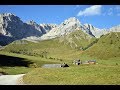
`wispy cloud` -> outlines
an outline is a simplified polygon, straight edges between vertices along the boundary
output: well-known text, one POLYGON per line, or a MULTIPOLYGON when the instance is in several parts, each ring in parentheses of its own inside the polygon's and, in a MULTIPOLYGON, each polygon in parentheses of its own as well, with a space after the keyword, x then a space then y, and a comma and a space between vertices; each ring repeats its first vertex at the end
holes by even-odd
POLYGON ((103 14, 103 16, 107 15, 110 16, 114 15, 115 16, 120 16, 120 6, 117 6, 110 8, 105 12, 107 14, 103 14))
POLYGON ((100 15, 101 14, 101 10, 102 6, 100 5, 94 5, 90 7, 85 9, 86 10, 80 11, 79 12, 77 15, 78 16, 87 16, 100 15))
POLYGON ((117 12, 117 16, 120 16, 120 5, 118 6, 116 6, 115 9, 117 12))
POLYGON ((120 11, 120 5, 118 6, 116 6, 115 9, 119 11, 120 11))
POLYGON ((110 15, 108 16, 113 15, 113 8, 110 8, 108 11, 107 15, 110 15))
POLYGON ((77 8, 81 5, 76 5, 76 9, 77 8))
POLYGON ((75 5, 75 8, 73 9, 77 9, 81 6, 79 5, 75 5))

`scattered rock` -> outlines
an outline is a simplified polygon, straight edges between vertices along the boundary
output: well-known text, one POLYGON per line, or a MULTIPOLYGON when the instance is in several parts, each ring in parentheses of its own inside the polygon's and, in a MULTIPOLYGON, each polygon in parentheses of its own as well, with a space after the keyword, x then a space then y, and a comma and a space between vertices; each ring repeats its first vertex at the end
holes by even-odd
POLYGON ((48 32, 50 30, 56 26, 57 25, 47 24, 42 24, 38 25, 37 23, 32 20, 26 23, 25 23, 17 16, 11 13, 2 13, 4 14, 0 14, 0 35, 0 42, 4 42, 3 43, 2 45, 6 45, 12 42, 12 41, 21 39, 33 36, 39 37, 44 34, 48 32), (1 40, 5 40, 3 41, 1 41, 1 40))

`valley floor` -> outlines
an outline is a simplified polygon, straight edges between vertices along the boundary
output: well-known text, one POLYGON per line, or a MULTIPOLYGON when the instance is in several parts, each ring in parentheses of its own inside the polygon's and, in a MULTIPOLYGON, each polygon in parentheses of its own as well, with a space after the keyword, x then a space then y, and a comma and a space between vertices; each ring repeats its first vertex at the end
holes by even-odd
MULTIPOLYGON (((23 85, 22 81, 23 83, 24 81, 24 85, 120 85, 120 57, 116 57, 108 59, 94 59, 96 60, 98 64, 92 65, 73 65, 72 60, 65 60, 61 61, 56 59, 51 59, 25 55, 12 53, 4 52, 0 52, 1 56, 2 57, 1 62, 2 63, 0 69, 1 72, 5 72, 10 75, 4 75, 0 76, 0 85, 23 85), (23 62, 27 61, 31 62, 30 61, 37 64, 37 67, 31 67, 33 66, 25 67, 20 64, 21 66, 16 65, 16 63, 10 63, 14 65, 13 67, 6 65, 6 63, 2 62, 6 60, 11 59, 12 61, 16 61, 16 56, 17 58, 17 59, 22 61, 23 62), (57 64, 61 63, 64 62, 68 64, 69 66, 70 67, 62 68, 42 68, 41 66, 45 64, 57 64), (25 76, 24 74, 25 72, 25 76)), ((81 61, 92 60, 95 58, 92 58, 86 55, 82 56, 80 56, 81 61)))

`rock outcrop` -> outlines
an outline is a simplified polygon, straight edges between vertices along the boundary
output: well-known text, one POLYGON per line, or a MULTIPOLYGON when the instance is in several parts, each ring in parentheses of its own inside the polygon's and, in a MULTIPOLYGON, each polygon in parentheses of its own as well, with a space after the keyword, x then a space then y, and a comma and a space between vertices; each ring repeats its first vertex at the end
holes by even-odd
POLYGON ((74 17, 72 17, 68 19, 63 22, 59 25, 53 29, 49 30, 51 31, 47 33, 40 37, 40 40, 50 39, 58 37, 69 34, 70 33, 76 30, 81 30, 85 33, 86 33, 91 36, 98 38, 100 38, 100 36, 104 35, 111 32, 120 32, 120 25, 107 29, 101 29, 97 28, 90 24, 85 23, 87 24, 81 24, 81 22, 77 19, 74 17))
POLYGON ((120 32, 120 25, 113 27, 109 29, 101 29, 97 28, 90 24, 81 24, 81 23, 77 18, 73 17, 71 17, 67 19, 59 25, 53 24, 38 24, 34 21, 32 20, 26 23, 25 23, 17 16, 11 13, 2 13, 4 14, 0 14, 0 45, 6 45, 10 43, 15 40, 23 39, 31 41, 41 40, 50 39, 63 36, 66 35, 67 35, 77 30, 81 30, 85 33, 91 36, 98 38, 102 35, 104 35, 110 32, 120 32))
POLYGON ((72 17, 68 19, 63 22, 55 28, 51 30, 46 34, 45 34, 39 38, 42 40, 49 39, 50 39, 58 37, 69 34, 70 33, 76 30, 85 29, 81 26, 83 25, 79 22, 79 20, 74 17, 72 17))
POLYGON ((33 37, 31 36, 35 37, 39 37, 44 34, 46 33, 54 27, 56 26, 52 25, 48 25, 50 24, 43 25, 39 25, 35 22, 32 20, 26 23, 23 22, 20 18, 15 15, 11 13, 2 13, 4 14, 0 14, 0 45, 5 45, 10 43, 15 40, 24 39, 22 38, 33 37))
POLYGON ((84 24, 84 25, 87 29, 85 30, 89 30, 90 34, 91 32, 93 36, 94 35, 97 39, 98 38, 102 35, 104 35, 108 33, 108 30, 104 29, 101 29, 97 28, 90 24, 84 24))

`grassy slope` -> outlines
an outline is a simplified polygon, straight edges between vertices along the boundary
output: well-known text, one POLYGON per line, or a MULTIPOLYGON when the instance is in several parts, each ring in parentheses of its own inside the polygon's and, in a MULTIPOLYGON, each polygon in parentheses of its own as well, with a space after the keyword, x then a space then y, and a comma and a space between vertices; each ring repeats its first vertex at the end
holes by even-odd
POLYGON ((80 30, 76 30, 78 31, 75 31, 67 35, 60 38, 59 37, 60 42, 61 42, 70 46, 71 46, 71 47, 76 49, 77 48, 79 50, 83 50, 85 48, 94 41, 97 39, 89 35, 84 33, 84 32, 80 30))
POLYGON ((107 59, 116 57, 120 57, 120 32, 114 33, 116 32, 111 32, 113 33, 110 33, 101 37, 98 42, 84 52, 84 54, 91 55, 89 56, 96 57, 102 59, 107 59))
POLYGON ((109 34, 102 37, 101 38, 98 42, 87 50, 84 52, 87 52, 87 55, 86 54, 82 55, 80 55, 81 60, 83 60, 96 59, 98 63, 99 64, 93 65, 88 65, 76 66, 72 66, 68 68, 56 69, 51 69, 39 68, 35 69, 27 74, 28 75, 24 76, 24 82, 30 84, 45 84, 52 85, 50 84, 57 85, 75 85, 79 84, 77 85, 120 85, 120 76, 119 72, 120 70, 120 66, 119 47, 120 45, 118 41, 120 40, 120 38, 118 37, 116 37, 115 33, 110 34, 109 36, 109 34), (106 49, 109 50, 109 54, 106 55, 106 49), (31 77, 34 80, 30 80, 31 77), (113 40, 112 44, 111 41, 111 40, 113 40), (92 51, 90 51, 89 50, 92 50, 94 50, 92 51), (112 49, 113 53, 111 51, 112 49), (113 56, 116 55, 116 57, 113 56), (98 56, 97 57, 97 58, 94 57, 98 56), (112 56, 111 57, 111 58, 108 57, 112 56), (98 57, 100 59, 97 59, 98 57), (90 54, 90 58, 89 56, 90 54), (108 46, 109 45, 111 46, 108 46), (99 47, 96 47, 97 46, 99 47), (119 54, 116 54, 117 53, 119 54))
MULTIPOLYGON (((45 63, 52 63, 50 62, 57 63, 65 62, 67 63, 71 66, 67 68, 61 68, 55 69, 57 68, 52 69, 38 68, 28 68, 24 71, 26 69, 22 69, 20 69, 25 67, 18 68, 16 70, 14 69, 5 69, 8 71, 12 73, 16 73, 17 70, 22 70, 17 72, 18 73, 19 72, 28 72, 26 76, 24 76, 24 82, 28 84, 64 84, 62 85, 69 84, 83 84, 81 85, 88 84, 115 84, 113 85, 119 84, 120 86, 120 73, 119 75, 120 70, 119 49, 118 49, 120 45, 118 41, 120 40, 120 37, 115 37, 120 35, 120 34, 117 35, 113 33, 111 35, 109 34, 102 37, 101 38, 98 42, 91 47, 86 50, 85 53, 86 54, 81 55, 82 51, 71 48, 69 42, 68 44, 68 39, 63 40, 62 38, 43 41, 39 43, 26 42, 30 44, 17 44, 13 43, 7 46, 6 47, 4 50, 2 50, 0 54, 4 54, 14 56, 27 58, 25 59, 30 60, 37 63, 39 65, 41 65, 45 63), (79 58, 82 60, 96 59, 95 56, 100 59, 97 59, 98 64, 94 65, 92 65, 86 66, 88 65, 76 66, 72 65, 72 61, 77 58, 79 58), (111 50, 115 53, 112 54, 108 54, 106 55, 105 53, 108 49, 109 53, 112 53, 111 50), (112 55, 116 55, 114 54, 118 55, 116 57, 112 57, 112 55), (45 55, 45 50, 48 53, 46 54, 45 55), (33 56, 27 56, 29 55, 35 55, 33 56), (41 57, 42 54, 44 57, 44 58, 41 57), (60 61, 61 58, 64 61, 60 61), (22 53, 20 54, 15 54, 17 53, 22 53), (109 60, 108 58, 111 56, 111 57, 109 60), (46 58, 45 58, 46 55, 48 57, 46 58), (111 44, 111 40, 113 40, 112 42, 111 44), (52 59, 49 58, 52 57, 52 59), (10 53, 13 52, 15 53, 10 53)), ((84 48, 88 45, 91 44, 86 41, 85 41, 84 45, 82 45, 84 40, 82 42, 78 40, 77 41, 73 40, 79 46, 77 47, 86 46, 82 48, 84 48)), ((67 36, 67 37, 71 37, 74 35, 69 35, 71 36, 67 36)), ((80 36, 79 34, 78 37, 80 36)))
POLYGON ((10 52, 23 54, 37 56, 41 57, 54 59, 55 57, 55 59, 60 61, 61 58, 64 61, 69 61, 67 60, 71 61, 71 60, 79 58, 79 56, 82 51, 83 50, 78 49, 79 47, 80 49, 80 47, 84 48, 88 46, 89 44, 95 40, 96 40, 95 38, 91 38, 86 34, 79 30, 77 31, 76 31, 64 37, 48 40, 42 41, 38 43, 36 43, 25 41, 24 42, 28 43, 26 44, 19 44, 17 43, 18 41, 12 43, 5 47, 6 48, 1 51, 5 51, 10 52), (71 47, 71 43, 70 41, 69 43, 69 39, 72 38, 72 42, 75 43, 72 45, 73 47, 71 47), (76 44, 78 46, 76 47, 74 46, 76 45, 73 45, 76 44), (75 48, 77 48, 76 50, 75 48))
POLYGON ((59 68, 57 69, 53 68, 49 69, 45 68, 37 68, 33 70, 26 75, 24 77, 24 82, 27 84, 33 84, 38 85, 36 84, 47 85, 120 85, 120 66, 118 65, 104 65, 99 64, 95 65, 87 65, 77 66, 73 66, 66 68, 59 68))
MULTIPOLYGON (((92 40, 90 41, 88 38, 85 42, 85 38, 88 37, 87 35, 80 31, 76 31, 71 34, 63 38, 64 37, 60 38, 56 38, 56 39, 42 41, 38 43, 35 43, 27 41, 22 40, 16 41, 10 44, 5 47, 0 52, 0 54, 2 54, 10 56, 14 56, 22 58, 25 58, 25 60, 30 61, 31 61, 37 64, 37 66, 40 66, 46 63, 62 63, 64 62, 70 65, 72 65, 72 61, 75 59, 77 59, 81 57, 79 56, 82 51, 74 49, 75 48, 71 48, 70 44, 66 44, 68 43, 68 39, 65 38, 70 38, 70 37, 74 39, 75 40, 75 37, 72 36, 77 35, 75 34, 80 33, 76 36, 80 39, 78 40, 74 41, 77 45, 83 47, 88 45, 92 40), (60 41, 63 40, 62 42, 60 41), (82 45, 81 43, 82 41, 82 45), (86 44, 83 44, 84 43, 86 44)), ((5 70, 10 74, 26 73, 27 72, 32 69, 24 67, 4 67, 5 70)))
MULTIPOLYGON (((41 67, 43 64, 50 63, 62 63, 60 61, 48 59, 39 57, 31 56, 20 54, 12 53, 1 51, 0 50, 0 55, 12 56, 15 57, 24 58, 26 62, 27 61, 30 61, 36 64, 37 67, 41 67)), ((15 67, 7 66, 1 66, 1 70, 0 71, 2 70, 7 73, 10 74, 17 74, 26 73, 32 70, 33 69, 35 68, 31 66, 26 67, 22 66, 13 66, 15 67)), ((6 61, 6 56, 5 59, 6 61)))

